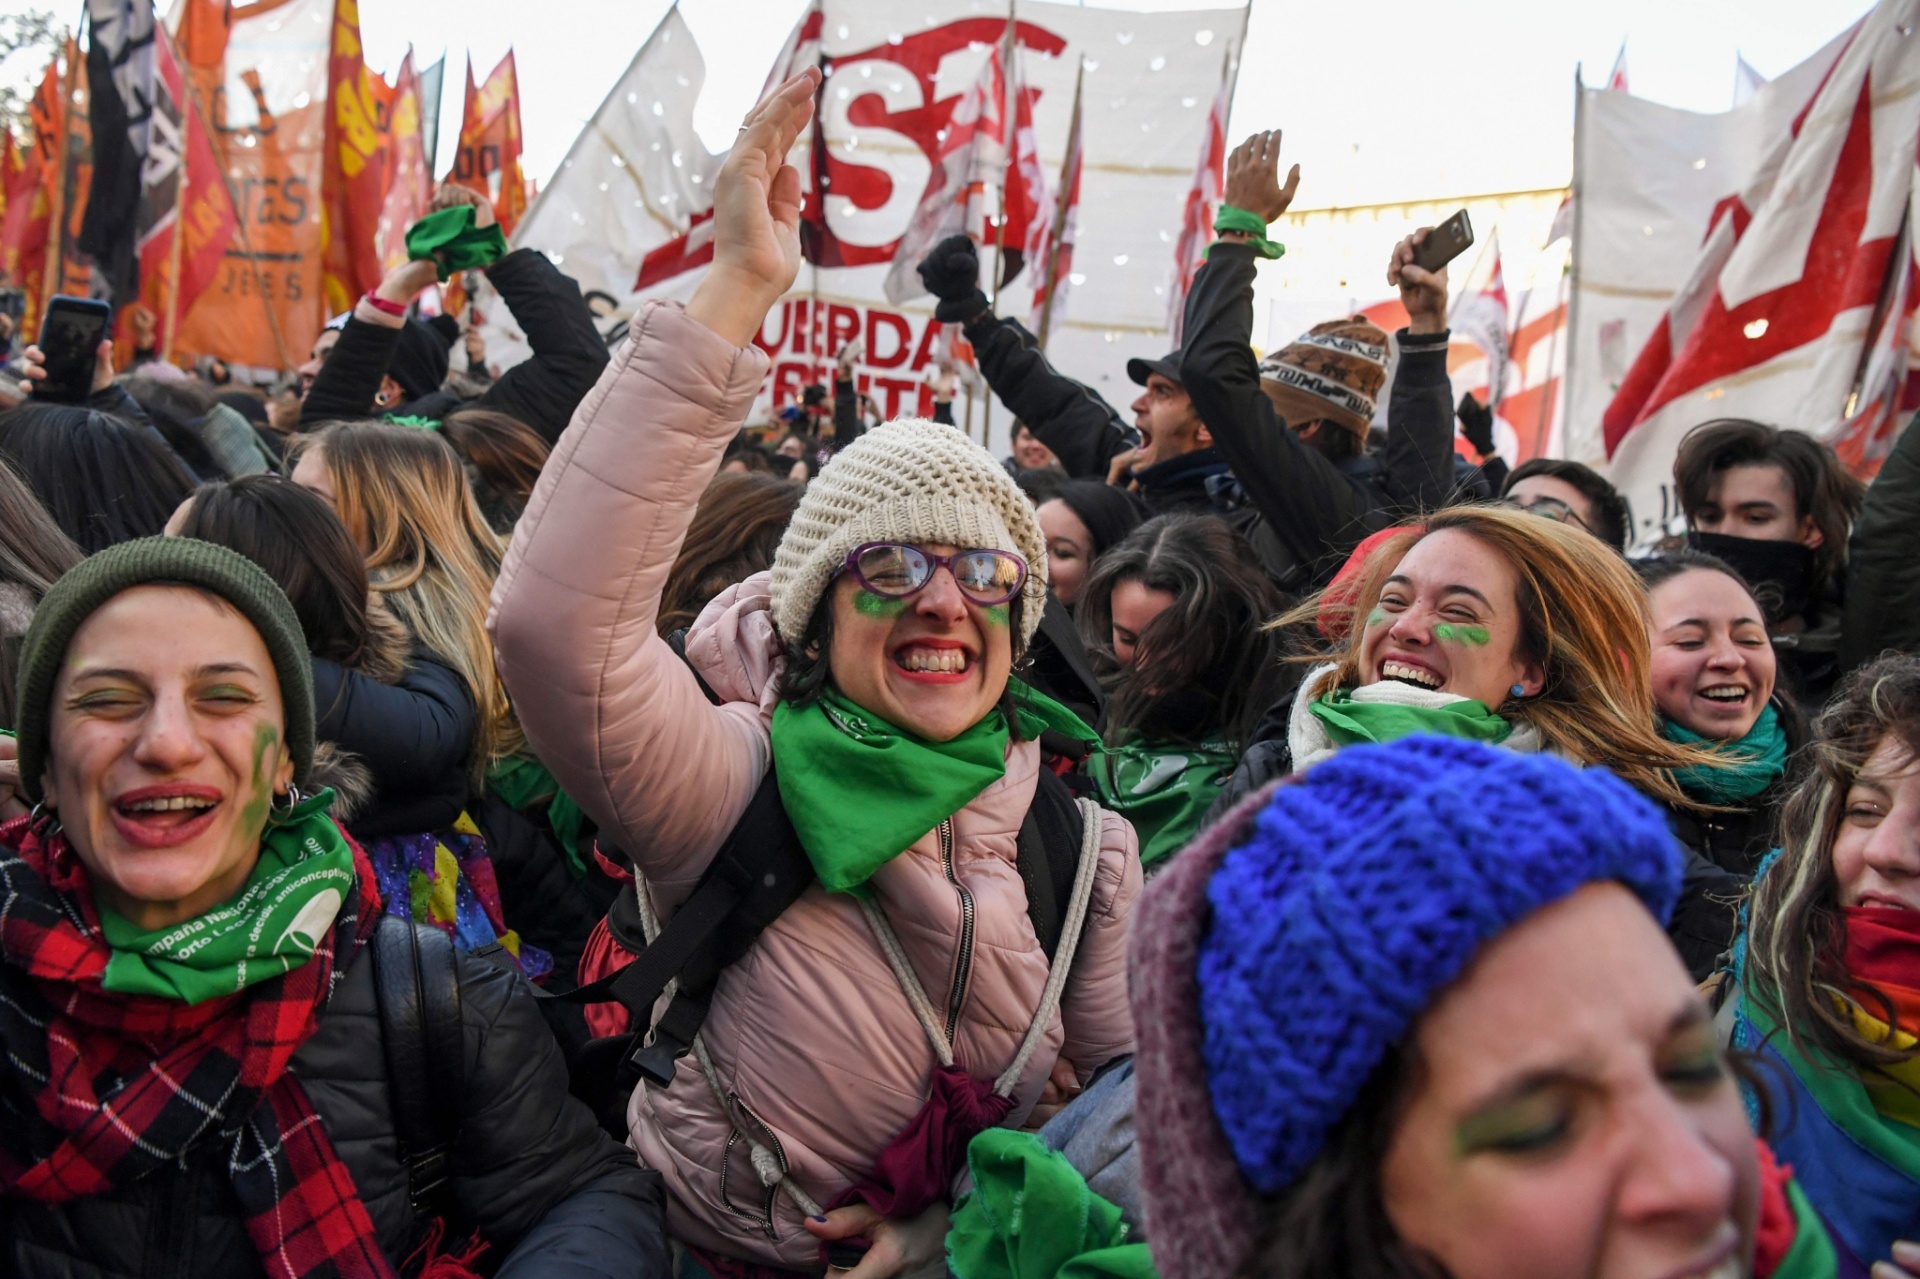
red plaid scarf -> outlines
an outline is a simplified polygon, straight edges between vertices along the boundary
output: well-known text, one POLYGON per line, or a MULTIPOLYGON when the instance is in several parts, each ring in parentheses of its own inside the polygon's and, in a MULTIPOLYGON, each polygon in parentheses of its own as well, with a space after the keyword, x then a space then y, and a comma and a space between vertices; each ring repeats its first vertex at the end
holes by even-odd
POLYGON ((45 838, 21 818, 0 827, 0 1194, 48 1202, 67 1201, 123 1186, 171 1164, 203 1142, 225 1148, 228 1172, 263 1266, 271 1279, 390 1279, 395 1272, 376 1243, 372 1222, 303 1087, 286 1068, 314 1028, 338 977, 370 937, 381 907, 372 871, 358 845, 353 845, 361 890, 305 965, 234 995, 199 1005, 107 992, 100 987, 108 956, 84 870, 62 835, 45 838), (96 1090, 96 1082, 118 1078, 120 1085, 96 1090))

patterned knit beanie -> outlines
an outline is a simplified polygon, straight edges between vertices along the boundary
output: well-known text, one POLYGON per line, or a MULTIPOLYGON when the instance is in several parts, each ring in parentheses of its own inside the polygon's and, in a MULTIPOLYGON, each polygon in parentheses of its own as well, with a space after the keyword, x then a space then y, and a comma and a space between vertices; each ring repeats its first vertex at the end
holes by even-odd
POLYGON ((1261 361, 1259 368, 1263 389, 1289 424, 1328 419, 1365 440, 1376 410, 1377 399, 1386 380, 1389 348, 1387 334, 1362 316, 1317 324, 1293 343, 1261 361))
POLYGON ((1007 550, 1022 556, 1030 567, 1022 595, 1020 644, 1030 641, 1045 607, 1047 550, 1031 505, 1005 469, 983 448, 955 428, 920 418, 903 418, 872 429, 834 457, 810 483, 778 547, 771 575, 771 614, 779 634, 790 643, 802 636, 825 590, 851 550, 867 542, 943 543, 962 548, 1007 550))
POLYGON ((206 589, 233 605, 260 634, 275 668, 282 698, 287 746, 294 762, 296 784, 309 781, 315 745, 315 713, 311 660, 297 613, 281 589, 259 565, 227 547, 191 538, 154 536, 114 545, 87 558, 63 575, 38 604, 22 644, 18 674, 18 749, 22 791, 30 801, 38 802, 47 759, 53 689, 73 637, 88 617, 121 592, 146 584, 185 584, 206 589))
POLYGON ((1664 923, 1679 893, 1681 855, 1659 811, 1625 783, 1599 768, 1583 770, 1549 755, 1526 755, 1459 739, 1417 735, 1386 746, 1351 746, 1274 793, 1243 842, 1225 853, 1206 890, 1212 913, 1196 959, 1203 1056, 1212 1108, 1243 1176, 1262 1195, 1283 1191, 1305 1171, 1375 1068, 1483 945, 1539 909, 1594 881, 1620 881, 1664 923))

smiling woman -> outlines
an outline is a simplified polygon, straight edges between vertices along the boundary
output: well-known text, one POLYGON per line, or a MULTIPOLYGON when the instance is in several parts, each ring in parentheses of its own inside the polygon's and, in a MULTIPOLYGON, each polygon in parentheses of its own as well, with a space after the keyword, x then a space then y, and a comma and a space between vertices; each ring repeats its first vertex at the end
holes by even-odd
MULTIPOLYGON (((23 647, 18 753, 21 788, 35 810, 0 827, 0 1081, 0 1273, 132 1273, 155 1263, 224 1279, 271 1270, 286 1277, 386 1273, 440 1225, 409 1207, 409 1169, 395 1148, 396 1090, 384 1056, 366 1049, 401 1032, 380 1023, 371 956, 375 932, 405 940, 414 925, 382 913, 370 866, 329 814, 330 790, 307 797, 315 747, 314 703, 305 640, 294 608, 261 568, 227 548, 183 537, 121 543, 66 572, 38 606, 23 647), (216 1176, 231 1185, 220 1197, 199 1193, 216 1176)), ((572 1266, 581 1259, 569 1213, 591 1217, 623 1274, 665 1275, 658 1186, 567 1097, 564 1065, 530 997, 504 973, 480 961, 454 960, 461 1051, 438 1065, 464 1079, 459 1117, 466 1132, 438 1212, 483 1225, 480 1239, 535 1260, 564 1235, 572 1266), (525 1122, 465 1123, 480 1114, 534 1116, 525 1122)), ((435 1263, 449 1279, 469 1273, 445 1256, 435 1263)))

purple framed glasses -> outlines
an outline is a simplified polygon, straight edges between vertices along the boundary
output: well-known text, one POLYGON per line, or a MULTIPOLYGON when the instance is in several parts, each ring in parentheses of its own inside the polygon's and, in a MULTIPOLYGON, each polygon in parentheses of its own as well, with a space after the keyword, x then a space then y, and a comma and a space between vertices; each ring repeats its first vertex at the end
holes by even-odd
POLYGON ((967 549, 943 557, 909 544, 890 542, 871 542, 856 547, 847 554, 843 567, 868 592, 887 598, 903 599, 925 588, 939 568, 948 568, 962 594, 972 602, 984 606, 1004 605, 1021 592, 1028 574, 1028 565, 1019 555, 996 549, 967 549))

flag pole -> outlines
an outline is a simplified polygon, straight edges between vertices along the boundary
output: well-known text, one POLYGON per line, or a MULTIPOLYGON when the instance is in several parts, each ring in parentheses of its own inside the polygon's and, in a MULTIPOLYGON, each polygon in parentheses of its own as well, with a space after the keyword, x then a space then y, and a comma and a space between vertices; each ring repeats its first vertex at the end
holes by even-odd
MULTIPOLYGON (((1007 183, 1017 142, 1014 134, 1016 117, 1016 0, 1009 0, 1007 25, 1003 41, 1002 162, 998 184, 994 265, 990 282, 990 308, 997 315, 1004 268, 1007 183)), ((993 414, 993 397, 987 396, 984 403, 981 443, 989 448, 993 414)))
POLYGON ((1048 261, 1045 265, 1045 295, 1038 323, 1037 342, 1043 354, 1048 340, 1060 265, 1061 243, 1069 210, 1067 185, 1068 169, 1080 141, 1081 121, 1081 101, 1084 73, 1084 58, 1076 70, 1076 86, 1066 152, 1063 157, 1059 189, 1061 193, 1049 239, 1048 261))
MULTIPOLYGON (((1570 406, 1572 389, 1576 386, 1575 374, 1579 352, 1577 319, 1579 315, 1579 254, 1584 201, 1580 197, 1582 183, 1584 90, 1581 65, 1576 63, 1574 79, 1575 96, 1573 173, 1570 178, 1568 197, 1573 203, 1568 262, 1563 275, 1567 309, 1564 325, 1567 336, 1566 362, 1561 374, 1560 397, 1570 406)), ((1564 414, 1562 420, 1561 456, 1568 456, 1564 414)), ((1552 411, 1543 403, 1543 419, 1552 411)), ((1638 532, 1630 529, 1630 540, 1637 538, 1638 532)))
POLYGON ((64 42, 68 65, 61 92, 62 109, 55 163, 56 182, 52 184, 52 214, 49 220, 47 261, 44 267, 38 321, 44 324, 50 301, 64 281, 64 246, 68 196, 68 148, 72 127, 71 113, 74 109, 74 96, 79 68, 80 48, 78 36, 71 36, 64 42))
MULTIPOLYGON (((181 269, 185 228, 185 207, 189 184, 191 145, 187 127, 191 120, 182 119, 179 167, 176 181, 175 224, 169 258, 170 279, 165 334, 161 346, 160 359, 171 362, 180 317, 181 269)), ((181 59, 162 23, 155 23, 156 40, 163 41, 184 86, 191 90, 192 81, 190 68, 181 59)))

